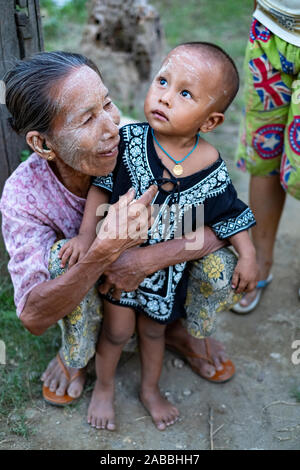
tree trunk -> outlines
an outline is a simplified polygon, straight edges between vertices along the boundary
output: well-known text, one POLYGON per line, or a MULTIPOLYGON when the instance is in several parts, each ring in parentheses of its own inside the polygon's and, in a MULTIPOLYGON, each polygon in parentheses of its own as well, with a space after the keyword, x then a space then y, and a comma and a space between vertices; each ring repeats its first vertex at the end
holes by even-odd
POLYGON ((5 91, 3 82, 1 80, 5 74, 13 65, 16 59, 22 59, 32 54, 43 50, 43 41, 39 2, 38 0, 0 0, 0 103, 0 195, 1 195, 4 183, 7 178, 19 164, 21 151, 27 148, 26 143, 24 138, 18 136, 10 127, 7 121, 9 114, 5 106, 5 91))
POLYGON ((82 46, 82 51, 96 63, 99 67, 105 83, 109 90, 114 101, 131 114, 135 111, 139 113, 139 117, 143 116, 143 102, 154 72, 158 70, 164 51, 165 44, 163 31, 158 13, 148 0, 92 0, 88 23, 83 35, 82 46))

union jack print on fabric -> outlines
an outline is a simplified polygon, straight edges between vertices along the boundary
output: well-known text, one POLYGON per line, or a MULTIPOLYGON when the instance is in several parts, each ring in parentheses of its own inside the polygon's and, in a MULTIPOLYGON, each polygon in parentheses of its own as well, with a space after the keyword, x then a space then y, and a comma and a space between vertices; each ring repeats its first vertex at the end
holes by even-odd
POLYGON ((255 40, 259 40, 263 42, 268 42, 271 36, 270 31, 256 19, 253 19, 250 30, 250 32, 249 39, 252 44, 255 40))
POLYGON ((264 106, 264 110, 271 110, 278 107, 287 105, 291 99, 291 90, 283 81, 280 72, 274 68, 273 68, 265 53, 261 57, 254 59, 249 62, 249 67, 253 76, 254 86, 258 94, 260 99, 264 106))
POLYGON ((295 74, 295 70, 294 63, 287 60, 285 56, 279 51, 278 51, 280 59, 282 70, 284 73, 291 74, 295 74))

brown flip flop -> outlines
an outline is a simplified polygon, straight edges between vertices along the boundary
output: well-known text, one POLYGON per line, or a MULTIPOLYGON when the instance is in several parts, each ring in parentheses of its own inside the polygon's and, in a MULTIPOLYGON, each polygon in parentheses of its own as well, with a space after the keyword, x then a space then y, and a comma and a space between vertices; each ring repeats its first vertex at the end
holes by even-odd
MULTIPOLYGON (((217 383, 224 383, 232 379, 235 373, 235 367, 232 361, 228 359, 226 362, 222 363, 223 369, 219 371, 217 369, 215 374, 211 377, 208 377, 201 374, 199 369, 188 362, 189 365, 193 371, 198 375, 210 382, 217 383)), ((204 338, 206 352, 206 356, 204 355, 187 352, 186 353, 180 352, 173 348, 166 345, 168 349, 177 354, 187 361, 189 357, 192 358, 199 358, 204 360, 213 365, 214 363, 211 356, 209 343, 207 339, 208 338, 204 338)))
MULTIPOLYGON (((50 391, 50 389, 43 384, 42 394, 43 392, 43 397, 47 403, 57 406, 65 406, 75 402, 80 397, 74 398, 66 394, 62 396, 58 396, 55 392, 50 391)), ((71 377, 69 372, 62 360, 59 353, 57 355, 57 361, 70 384, 72 382, 83 373, 81 369, 78 371, 71 377)))

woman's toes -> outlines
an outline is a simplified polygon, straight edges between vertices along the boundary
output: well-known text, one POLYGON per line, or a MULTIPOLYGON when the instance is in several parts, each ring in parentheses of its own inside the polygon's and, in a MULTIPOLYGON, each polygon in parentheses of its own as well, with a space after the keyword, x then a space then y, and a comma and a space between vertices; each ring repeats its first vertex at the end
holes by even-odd
POLYGON ((49 388, 51 392, 55 392, 57 389, 58 382, 56 378, 51 380, 49 388))
POLYGON ((83 390, 85 378, 85 376, 80 376, 77 378, 72 382, 70 384, 67 390, 68 395, 73 398, 78 398, 81 394, 83 390))
POLYGON ((209 378, 214 376, 216 372, 216 370, 213 366, 206 363, 204 363, 202 371, 203 371, 203 375, 207 376, 209 378))
POLYGON ((219 371, 223 369, 223 365, 222 365, 218 356, 214 355, 213 357, 212 355, 212 359, 214 363, 215 368, 219 371))
POLYGON ((68 383, 67 379, 64 376, 61 380, 60 384, 56 391, 56 395, 61 396, 65 395, 68 383))

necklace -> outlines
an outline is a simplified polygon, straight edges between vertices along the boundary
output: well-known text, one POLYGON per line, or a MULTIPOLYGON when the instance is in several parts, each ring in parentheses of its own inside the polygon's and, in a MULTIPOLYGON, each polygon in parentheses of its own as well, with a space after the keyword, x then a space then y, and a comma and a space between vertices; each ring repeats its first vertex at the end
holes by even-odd
POLYGON ((176 160, 163 148, 155 137, 153 129, 151 127, 151 132, 154 140, 159 147, 171 160, 175 162, 175 165, 172 170, 175 175, 178 176, 182 174, 183 172, 183 167, 179 164, 181 163, 188 157, 193 153, 197 146, 199 141, 199 134, 197 134, 196 143, 192 150, 183 158, 180 160, 176 160))

